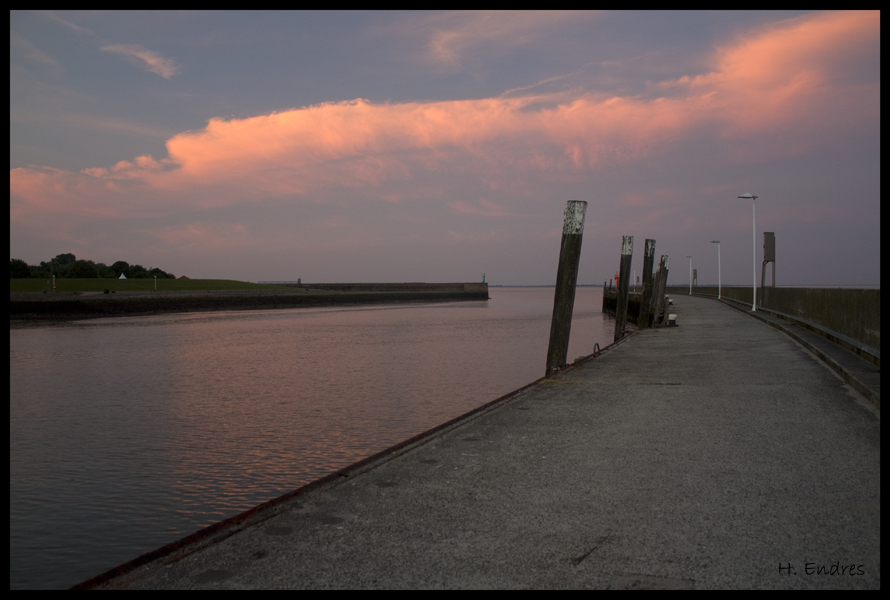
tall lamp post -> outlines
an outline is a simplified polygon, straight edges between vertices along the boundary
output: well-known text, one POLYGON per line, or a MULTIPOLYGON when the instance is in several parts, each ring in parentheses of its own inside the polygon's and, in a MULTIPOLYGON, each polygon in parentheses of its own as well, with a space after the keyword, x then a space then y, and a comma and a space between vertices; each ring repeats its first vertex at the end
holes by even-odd
POLYGON ((753 233, 752 237, 753 241, 753 269, 752 300, 752 312, 756 311, 756 208, 755 208, 757 196, 750 193, 747 193, 737 196, 741 199, 752 199, 752 223, 753 233))
POLYGON ((687 256, 685 257, 689 259, 689 275, 690 279, 689 288, 689 294, 691 297, 692 293, 692 260, 691 262, 692 257, 691 256, 687 256))
POLYGON ((718 250, 718 299, 720 299, 722 294, 721 281, 721 272, 720 249, 720 240, 712 240, 711 243, 716 243, 718 250))

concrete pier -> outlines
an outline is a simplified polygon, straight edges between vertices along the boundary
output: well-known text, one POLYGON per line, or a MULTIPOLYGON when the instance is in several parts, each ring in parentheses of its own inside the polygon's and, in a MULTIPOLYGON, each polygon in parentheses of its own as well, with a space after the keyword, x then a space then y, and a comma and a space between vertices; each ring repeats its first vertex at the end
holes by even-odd
POLYGON ((749 315, 709 298, 678 296, 672 309, 680 326, 641 330, 609 349, 435 431, 88 582, 85 587, 190 589, 195 588, 333 588, 880 589, 880 412, 790 337, 749 315))

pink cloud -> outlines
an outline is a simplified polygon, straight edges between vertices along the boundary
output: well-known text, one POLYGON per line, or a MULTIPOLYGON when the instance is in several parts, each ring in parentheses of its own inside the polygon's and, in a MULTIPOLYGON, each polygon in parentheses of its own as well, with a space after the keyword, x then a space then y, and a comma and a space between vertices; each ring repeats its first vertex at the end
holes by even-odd
POLYGON ((187 225, 162 228, 152 232, 155 237, 163 241, 169 251, 171 247, 177 250, 186 250, 191 253, 202 254, 241 247, 247 242, 248 236, 247 229, 242 225, 238 224, 194 222, 187 225))
MULTIPOLYGON (((216 185, 224 182, 274 195, 301 194, 322 187, 375 187, 385 182, 412 180, 418 172, 490 172, 501 178, 504 171, 542 167, 563 170, 583 170, 605 162, 626 160, 646 154, 658 141, 675 137, 690 120, 678 103, 660 100, 650 103, 629 99, 586 96, 562 103, 560 98, 537 97, 375 105, 363 100, 326 104, 242 120, 211 120, 205 129, 177 135, 167 142, 169 157, 164 164, 176 165, 176 169, 144 168, 145 180, 166 189, 197 185, 216 185), (547 99, 553 106, 529 111, 529 105, 547 99)), ((115 177, 117 172, 133 177, 132 164, 120 163, 106 176, 115 177)), ((93 170, 90 174, 107 175, 93 170)))
POLYGON ((463 201, 449 201, 448 203, 451 208, 457 212, 467 214, 486 216, 509 216, 513 213, 506 207, 497 203, 484 199, 480 199, 477 204, 473 204, 463 201))
POLYGON ((23 167, 10 169, 10 216, 11 222, 36 226, 41 224, 47 225, 60 217, 64 218, 76 214, 85 219, 115 216, 118 212, 114 206, 110 191, 115 183, 97 180, 83 175, 49 167, 23 167))
POLYGON ((663 84, 668 87, 677 85, 688 86, 692 94, 699 94, 704 104, 721 113, 725 134, 732 136, 758 133, 778 127, 787 129, 818 117, 837 118, 837 109, 849 109, 854 106, 878 114, 878 81, 863 86, 844 82, 850 64, 865 56, 872 55, 880 38, 880 12, 839 12, 811 15, 771 25, 758 32, 751 32, 739 38, 737 43, 718 49, 715 59, 715 70, 710 73, 663 84), (864 102, 871 95, 873 103, 864 102))

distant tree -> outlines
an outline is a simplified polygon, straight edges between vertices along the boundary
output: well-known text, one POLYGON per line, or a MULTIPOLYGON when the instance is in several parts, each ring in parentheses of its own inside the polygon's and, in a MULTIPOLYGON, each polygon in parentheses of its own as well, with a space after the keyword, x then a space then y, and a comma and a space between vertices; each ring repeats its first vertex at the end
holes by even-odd
POLYGON ((70 278, 98 278, 98 272, 95 266, 91 261, 82 260, 78 260, 67 265, 66 276, 70 278))
POLYGON ((10 270, 12 278, 26 278, 30 277, 30 268, 25 261, 18 259, 10 259, 10 270))
POLYGON ((51 262, 55 262, 60 265, 67 265, 76 261, 75 255, 70 253, 65 253, 67 254, 62 254, 58 255, 54 258, 53 258, 51 262))
POLYGON ((54 261, 47 262, 41 261, 39 268, 40 272, 45 274, 46 276, 55 275, 60 276, 63 270, 63 266, 58 263, 54 261))
POLYGON ((96 266, 99 278, 115 278, 118 276, 115 272, 114 269, 108 266, 103 263, 97 263, 96 266))
POLYGON ((30 277, 35 278, 44 278, 50 276, 50 270, 47 266, 46 267, 47 263, 43 262, 38 266, 30 265, 30 277))
POLYGON ((30 265, 19 259, 10 259, 10 269, 12 277, 48 278, 52 276, 66 278, 118 278, 122 273, 128 278, 150 278, 154 277, 175 279, 174 275, 157 268, 151 268, 147 269, 141 265, 131 265, 125 261, 118 261, 109 266, 103 263, 98 263, 88 260, 77 260, 74 254, 67 253, 56 256, 48 262, 42 261, 38 266, 30 265))
POLYGON ((115 276, 118 277, 122 274, 129 278, 129 272, 130 266, 127 262, 123 261, 117 261, 111 265, 111 269, 115 272, 115 276))
POLYGON ((131 265, 129 269, 129 273, 127 275, 128 278, 145 278, 149 277, 148 272, 143 266, 136 264, 138 265, 131 265))

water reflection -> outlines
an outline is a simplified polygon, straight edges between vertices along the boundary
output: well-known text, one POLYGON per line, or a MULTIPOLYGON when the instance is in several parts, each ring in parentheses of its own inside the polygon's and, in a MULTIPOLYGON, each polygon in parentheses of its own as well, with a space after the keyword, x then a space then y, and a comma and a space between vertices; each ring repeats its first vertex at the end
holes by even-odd
MULTIPOLYGON (((492 288, 490 302, 378 307, 191 314, 93 320, 66 326, 11 331, 10 474, 10 587, 66 587, 228 516, 291 490, 454 417, 542 376, 554 290, 492 288)), ((587 354, 611 341, 610 321, 601 318, 599 288, 578 289, 569 358, 587 354)))

